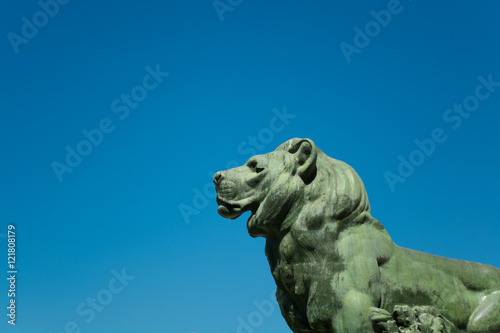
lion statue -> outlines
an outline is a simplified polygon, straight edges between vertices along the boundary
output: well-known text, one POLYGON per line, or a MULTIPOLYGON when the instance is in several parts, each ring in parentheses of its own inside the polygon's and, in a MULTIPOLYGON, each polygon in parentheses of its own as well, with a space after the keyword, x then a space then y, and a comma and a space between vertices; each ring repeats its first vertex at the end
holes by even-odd
POLYGON ((265 251, 277 288, 276 296, 282 315, 293 332, 348 332, 352 333, 375 332, 500 332, 500 270, 491 266, 436 256, 400 247, 395 244, 382 224, 371 216, 367 193, 359 176, 348 164, 326 156, 310 139, 295 138, 284 143, 271 153, 251 157, 243 166, 216 173, 214 179, 217 193, 218 213, 225 218, 235 219, 248 210, 252 212, 246 224, 251 237, 266 237, 265 251))

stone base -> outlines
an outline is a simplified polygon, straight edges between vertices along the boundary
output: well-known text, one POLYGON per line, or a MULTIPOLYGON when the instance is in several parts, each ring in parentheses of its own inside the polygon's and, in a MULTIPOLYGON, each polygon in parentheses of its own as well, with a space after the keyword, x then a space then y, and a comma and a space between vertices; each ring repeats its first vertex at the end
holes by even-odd
POLYGON ((458 331, 451 322, 439 314, 437 312, 433 307, 427 306, 416 306, 398 305, 395 306, 392 314, 380 308, 372 308, 370 316, 376 328, 379 333, 453 333, 458 331))

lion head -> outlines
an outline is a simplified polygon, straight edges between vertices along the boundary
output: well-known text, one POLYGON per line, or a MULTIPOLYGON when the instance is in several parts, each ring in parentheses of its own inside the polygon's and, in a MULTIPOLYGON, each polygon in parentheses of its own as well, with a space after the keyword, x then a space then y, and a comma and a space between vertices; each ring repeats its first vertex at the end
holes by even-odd
POLYGON ((289 232, 293 225, 299 224, 308 229, 318 229, 329 221, 340 221, 345 224, 360 223, 371 217, 368 199, 363 183, 355 171, 347 164, 329 157, 316 147, 312 140, 295 138, 282 144, 272 152, 251 157, 243 166, 216 173, 213 179, 217 193, 218 213, 223 217, 233 219, 250 210, 251 215, 247 222, 249 234, 253 237, 264 237, 275 236, 280 237, 289 232))

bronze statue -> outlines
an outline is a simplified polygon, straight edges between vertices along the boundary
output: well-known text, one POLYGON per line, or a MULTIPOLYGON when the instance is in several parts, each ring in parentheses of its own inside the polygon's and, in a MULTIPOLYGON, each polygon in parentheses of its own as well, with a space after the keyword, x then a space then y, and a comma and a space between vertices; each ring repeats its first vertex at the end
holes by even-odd
POLYGON ((217 192, 218 212, 222 217, 234 219, 246 211, 252 211, 247 223, 249 234, 253 237, 266 237, 266 253, 277 288, 276 296, 283 316, 293 332, 348 332, 352 333, 373 332, 466 332, 473 333, 500 332, 500 270, 488 265, 449 259, 399 247, 393 241, 381 223, 371 216, 367 193, 361 180, 353 168, 345 163, 326 156, 311 140, 294 138, 284 143, 273 152, 252 157, 241 167, 219 172, 213 177, 217 192))

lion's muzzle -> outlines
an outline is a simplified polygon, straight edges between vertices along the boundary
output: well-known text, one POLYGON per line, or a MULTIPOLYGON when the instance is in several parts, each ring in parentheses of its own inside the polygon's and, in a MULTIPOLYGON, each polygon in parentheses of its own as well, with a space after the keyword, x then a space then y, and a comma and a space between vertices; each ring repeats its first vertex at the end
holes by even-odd
POLYGON ((220 171, 215 174, 213 180, 216 189, 217 195, 218 212, 222 217, 227 218, 234 219, 238 217, 243 213, 241 205, 230 201, 235 198, 237 194, 237 187, 235 183, 231 181, 224 179, 224 172, 220 171))
POLYGON ((223 177, 223 173, 224 172, 220 171, 216 173, 213 178, 213 181, 216 187, 217 188, 220 181, 221 181, 223 177))

